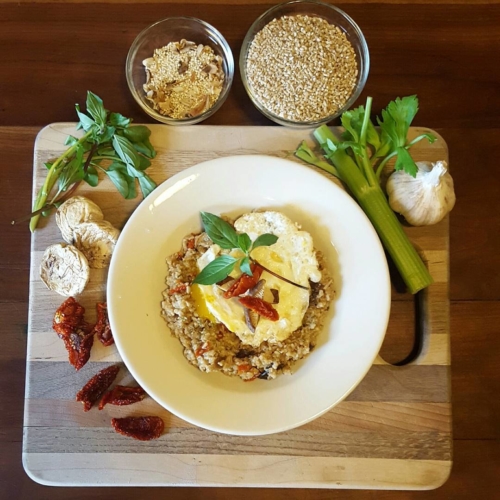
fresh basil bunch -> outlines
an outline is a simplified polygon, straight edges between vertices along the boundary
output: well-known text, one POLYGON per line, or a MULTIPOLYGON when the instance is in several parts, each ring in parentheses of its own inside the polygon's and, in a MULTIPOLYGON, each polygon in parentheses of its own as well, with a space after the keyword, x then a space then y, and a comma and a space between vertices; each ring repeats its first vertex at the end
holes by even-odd
POLYGON ((105 173, 124 198, 133 200, 137 195, 137 182, 145 198, 157 185, 145 172, 151 164, 150 160, 156 156, 156 152, 150 142, 151 131, 145 126, 131 126, 132 120, 118 113, 110 112, 104 108, 103 100, 88 90, 86 104, 86 113, 82 112, 77 103, 76 110, 79 120, 77 129, 83 129, 84 135, 80 139, 69 135, 64 144, 70 147, 56 160, 44 165, 49 169, 44 184, 38 194, 31 215, 30 230, 34 231, 41 213, 47 214, 72 194, 82 180, 94 188, 99 182, 98 171, 105 173))

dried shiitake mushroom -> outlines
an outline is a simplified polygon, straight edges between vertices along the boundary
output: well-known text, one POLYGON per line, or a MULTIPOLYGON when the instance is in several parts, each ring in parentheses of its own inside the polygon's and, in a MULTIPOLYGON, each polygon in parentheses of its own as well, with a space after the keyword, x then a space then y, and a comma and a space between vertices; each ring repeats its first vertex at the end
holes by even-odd
POLYGON ((58 243, 50 246, 46 249, 42 257, 40 268, 40 276, 42 280, 48 288, 64 296, 74 296, 82 293, 89 279, 90 274, 88 261, 84 254, 72 245, 68 245, 64 243, 58 243))
POLYGON ((70 198, 59 206, 55 216, 56 222, 61 232, 63 239, 68 243, 73 244, 73 231, 81 222, 97 221, 101 221, 105 218, 99 206, 87 198, 82 196, 75 196, 70 198))

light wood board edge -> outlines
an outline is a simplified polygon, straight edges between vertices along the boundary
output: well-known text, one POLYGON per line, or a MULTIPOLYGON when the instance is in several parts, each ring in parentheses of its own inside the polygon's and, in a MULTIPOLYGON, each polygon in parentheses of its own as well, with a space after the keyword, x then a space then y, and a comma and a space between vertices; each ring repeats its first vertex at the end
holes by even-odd
POLYGON ((214 487, 218 486, 255 487, 336 488, 415 490, 426 490, 438 488, 447 480, 451 471, 451 463, 442 461, 356 458, 332 458, 265 456, 245 456, 235 465, 234 457, 214 455, 177 455, 113 454, 111 462, 108 456, 105 460, 98 454, 73 454, 69 462, 67 454, 37 454, 23 454, 23 465, 30 478, 41 484, 49 486, 67 485, 78 486, 112 486, 118 484, 133 486, 144 486, 143 475, 146 470, 154 479, 150 482, 156 486, 197 486, 214 487), (120 468, 109 468, 110 463, 120 464, 120 468))

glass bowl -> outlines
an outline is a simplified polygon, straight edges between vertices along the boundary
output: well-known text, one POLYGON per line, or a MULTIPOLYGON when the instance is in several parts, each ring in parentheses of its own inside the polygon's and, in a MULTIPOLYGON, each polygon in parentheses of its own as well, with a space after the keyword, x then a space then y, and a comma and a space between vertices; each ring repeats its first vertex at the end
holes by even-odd
POLYGON ((358 26, 351 17, 337 7, 314 0, 295 0, 274 6, 262 14, 252 25, 245 36, 240 53, 239 66, 243 84, 251 100, 257 109, 268 118, 281 125, 297 128, 313 128, 326 123, 336 118, 353 105, 363 89, 369 73, 369 53, 367 44, 363 34, 358 26), (333 114, 317 120, 309 121, 293 121, 279 116, 268 109, 260 102, 248 79, 247 70, 247 59, 249 50, 255 35, 271 21, 287 15, 297 15, 300 14, 323 18, 330 24, 334 25, 343 31, 354 49, 358 65, 358 72, 355 86, 349 98, 343 107, 339 109, 333 114))
POLYGON ((232 52, 227 42, 218 30, 204 21, 191 17, 171 17, 159 21, 144 29, 135 39, 128 53, 126 64, 126 77, 129 88, 133 96, 139 105, 146 113, 159 122, 171 125, 187 125, 201 122, 216 112, 222 105, 226 99, 233 81, 234 73, 234 62, 232 52), (222 90, 218 99, 212 107, 204 112, 193 117, 178 119, 163 115, 152 108, 146 97, 143 86, 146 82, 146 74, 143 61, 153 55, 155 49, 163 47, 172 42, 178 42, 183 39, 210 46, 222 59, 222 67, 225 75, 222 90))

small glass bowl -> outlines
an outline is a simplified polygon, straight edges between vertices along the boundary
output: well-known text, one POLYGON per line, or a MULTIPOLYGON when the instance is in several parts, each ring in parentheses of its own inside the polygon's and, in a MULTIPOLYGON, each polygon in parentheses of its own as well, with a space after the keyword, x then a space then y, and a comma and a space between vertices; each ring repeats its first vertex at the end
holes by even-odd
POLYGON ((234 61, 232 52, 227 42, 218 30, 202 20, 191 17, 173 17, 161 20, 144 29, 135 39, 128 53, 126 64, 126 77, 129 88, 133 96, 142 109, 153 118, 160 122, 171 125, 187 125, 201 122, 216 112, 222 105, 226 99, 233 81, 234 73, 234 61), (182 39, 209 46, 222 58, 222 66, 225 76, 221 93, 218 99, 212 107, 204 112, 193 117, 178 119, 162 115, 152 108, 146 97, 143 86, 146 82, 146 74, 143 60, 152 57, 155 49, 163 47, 172 42, 178 42, 182 39))
POLYGON ((336 118, 352 106, 362 91, 368 77, 370 60, 367 43, 361 30, 351 17, 335 6, 314 0, 294 0, 289 2, 276 5, 265 12, 252 24, 244 39, 240 53, 239 64, 242 82, 251 100, 255 106, 264 116, 281 125, 296 128, 311 128, 320 126, 336 118), (345 33, 355 52, 358 64, 358 74, 355 88, 345 105, 335 113, 316 121, 292 121, 279 116, 264 107, 252 89, 247 77, 246 63, 249 50, 255 35, 271 21, 287 15, 296 15, 298 14, 324 18, 330 24, 337 26, 345 33))

